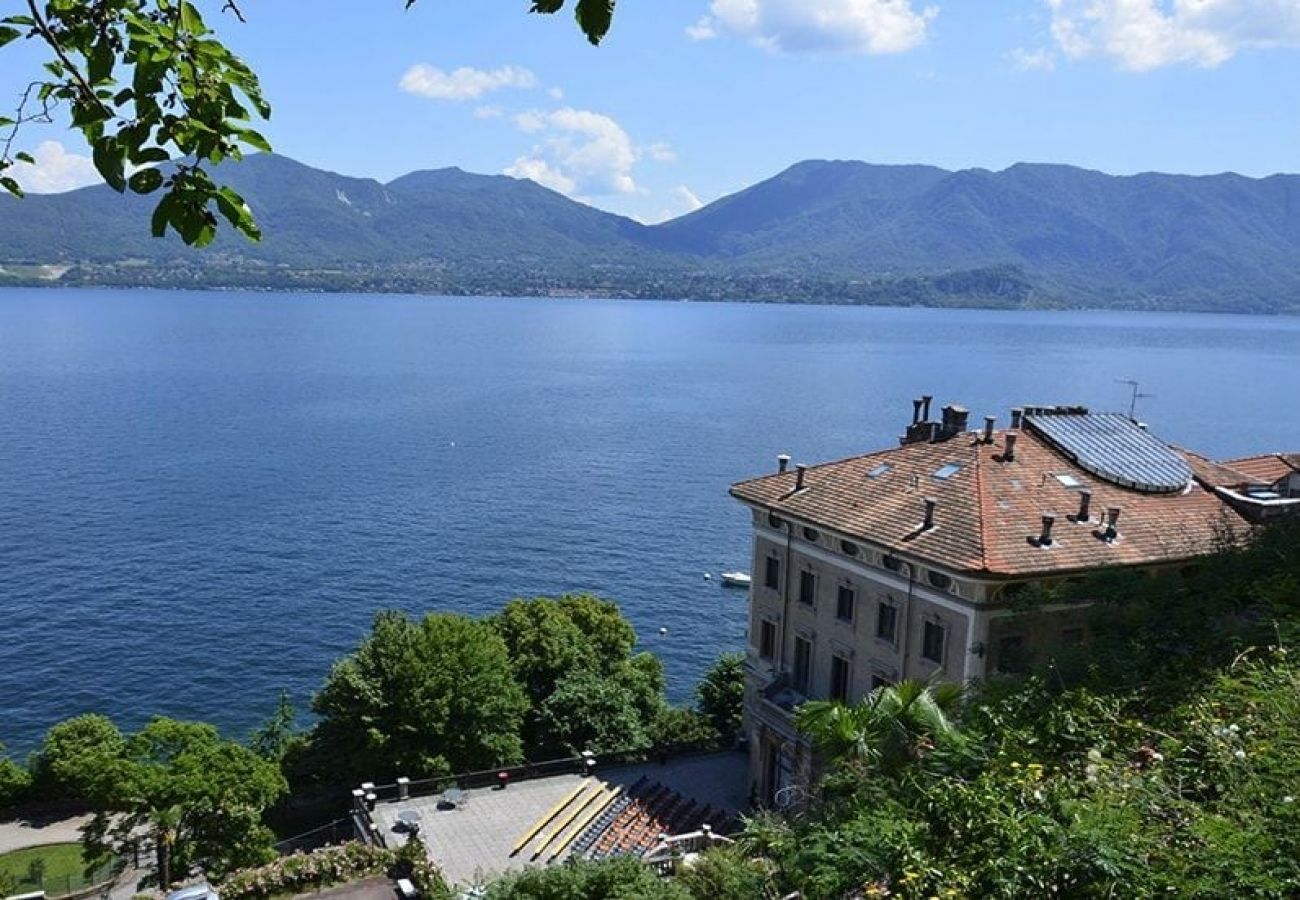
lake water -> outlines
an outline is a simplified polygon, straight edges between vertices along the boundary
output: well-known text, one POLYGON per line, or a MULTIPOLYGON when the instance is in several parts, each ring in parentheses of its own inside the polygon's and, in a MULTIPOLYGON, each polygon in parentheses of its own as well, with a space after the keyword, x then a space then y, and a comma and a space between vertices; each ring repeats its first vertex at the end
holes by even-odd
POLYGON ((1154 396, 1138 406, 1156 434, 1219 457, 1300 446, 1300 319, 1155 314, 997 312, 727 304, 101 291, 0 291, 0 740, 22 753, 57 719, 94 709, 133 727, 153 713, 203 718, 239 734, 268 714, 283 687, 304 705, 336 657, 354 647, 378 609, 491 611, 513 596, 587 590, 616 599, 667 667, 673 698, 683 700, 711 658, 744 642, 745 594, 720 588, 715 573, 748 564, 748 518, 726 492, 730 482, 772 470, 780 451, 812 463, 894 444, 920 392, 969 407, 975 425, 1020 403, 1074 403, 1126 411, 1130 376, 1154 396))

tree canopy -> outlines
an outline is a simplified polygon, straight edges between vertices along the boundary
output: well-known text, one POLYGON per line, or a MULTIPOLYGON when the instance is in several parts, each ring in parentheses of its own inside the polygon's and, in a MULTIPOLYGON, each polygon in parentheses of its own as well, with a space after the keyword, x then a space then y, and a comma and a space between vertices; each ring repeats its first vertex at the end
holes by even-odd
POLYGON ((433 613, 415 622, 402 613, 389 611, 376 616, 372 630, 354 653, 336 663, 312 706, 320 718, 313 740, 319 751, 331 757, 334 775, 375 781, 403 776, 426 777, 521 762, 524 753, 519 731, 529 702, 514 678, 506 644, 488 624, 459 614, 433 613))
POLYGON ((566 755, 586 750, 600 751, 641 749, 653 743, 652 730, 665 704, 662 663, 649 653, 634 653, 636 633, 615 604, 590 595, 581 594, 550 598, 516 599, 489 621, 506 642, 516 677, 528 695, 531 707, 522 736, 531 756, 566 755))
POLYGON ((97 807, 96 816, 84 834, 88 857, 121 852, 146 832, 153 841, 160 885, 170 884, 172 877, 198 862, 215 875, 273 857, 273 834, 261 823, 261 815, 287 788, 277 767, 236 742, 224 740, 211 725, 157 717, 129 738, 123 738, 112 723, 100 716, 82 716, 50 729, 40 765, 97 807), (97 735, 105 742, 98 749, 91 743, 97 735))
MULTIPOLYGON (((23 89, 14 114, 0 116, 0 188, 21 197, 21 187, 8 171, 16 162, 34 162, 28 154, 13 149, 22 125, 53 122, 61 106, 90 148, 96 169, 113 190, 149 194, 162 191, 151 222, 155 237, 172 230, 187 244, 204 247, 216 237, 220 215, 238 232, 256 241, 261 235, 251 210, 237 191, 214 180, 211 167, 227 160, 239 160, 247 149, 271 151, 271 145, 252 123, 270 118, 271 108, 254 70, 226 46, 191 0, 27 0, 25 11, 0 19, 0 48, 22 39, 43 44, 50 58, 23 89)), ((577 24, 592 44, 598 44, 610 29, 616 0, 578 0, 573 7, 577 24)), ((563 10, 566 0, 533 0, 531 12, 549 14, 563 10)), ((227 18, 243 22, 240 0, 224 0, 220 8, 227 18)), ((405 0, 408 10, 417 0, 405 0)))

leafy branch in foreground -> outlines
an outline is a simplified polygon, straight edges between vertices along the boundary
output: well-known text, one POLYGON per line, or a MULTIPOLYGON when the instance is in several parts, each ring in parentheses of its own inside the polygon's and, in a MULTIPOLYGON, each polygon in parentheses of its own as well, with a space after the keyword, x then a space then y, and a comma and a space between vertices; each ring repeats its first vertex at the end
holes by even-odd
MULTIPOLYGON (((261 235, 250 208, 234 189, 215 182, 204 165, 242 158, 245 147, 271 152, 270 143, 249 124, 254 116, 267 120, 271 112, 254 71, 215 37, 194 3, 183 0, 49 0, 43 5, 26 0, 27 11, 0 19, 0 48, 22 38, 44 44, 53 57, 43 64, 43 74, 22 90, 14 116, 0 116, 0 189, 21 198, 23 189, 9 171, 17 162, 35 164, 29 153, 12 151, 15 140, 23 124, 52 122, 54 108, 66 104, 73 128, 80 131, 91 149, 94 166, 107 184, 120 193, 164 193, 153 214, 151 229, 156 238, 173 229, 186 244, 203 247, 216 237, 220 214, 238 232, 255 241, 261 235)), ((610 28, 616 0, 577 0, 574 16, 591 44, 598 44, 610 28)), ((531 12, 554 13, 563 8, 566 0, 534 0, 531 12)), ((245 21, 237 0, 223 0, 221 11, 245 21)))
MULTIPOLYGON (((72 127, 81 132, 91 150, 95 168, 114 191, 147 194, 164 191, 151 220, 154 236, 161 236, 171 227, 188 245, 205 246, 216 237, 219 213, 240 233, 255 240, 261 237, 248 205, 233 189, 217 184, 204 166, 242 157, 245 146, 270 151, 268 141, 249 125, 254 114, 264 120, 271 114, 254 71, 215 37, 195 5, 185 0, 50 0, 42 6, 27 0, 27 12, 0 20, 0 47, 22 38, 42 42, 54 57, 43 65, 44 75, 24 91, 14 118, 0 118, 0 127, 9 129, 0 145, 0 187, 21 197, 20 185, 5 171, 19 161, 32 163, 30 155, 10 152, 19 128, 27 122, 50 121, 53 108, 66 104, 72 127)), ((234 1, 223 7, 239 17, 234 1)))

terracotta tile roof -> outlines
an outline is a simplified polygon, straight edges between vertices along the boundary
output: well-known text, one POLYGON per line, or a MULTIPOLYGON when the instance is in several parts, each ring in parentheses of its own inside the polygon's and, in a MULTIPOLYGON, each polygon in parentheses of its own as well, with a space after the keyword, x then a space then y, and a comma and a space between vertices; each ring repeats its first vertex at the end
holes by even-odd
MULTIPOLYGON (((983 444, 981 433, 967 432, 937 443, 919 443, 807 468, 804 489, 794 493, 796 472, 788 471, 737 483, 730 491, 739 500, 803 522, 826 528, 958 571, 1008 576, 1079 571, 1114 565, 1148 564, 1185 559, 1218 549, 1226 538, 1240 538, 1250 530, 1246 520, 1197 480, 1179 494, 1150 494, 1117 486, 1082 471, 1033 430, 995 432, 992 444, 983 444), (1102 518, 1109 507, 1120 508, 1119 539, 1111 543, 1100 538, 1102 518), (1044 514, 1055 515, 1052 545, 1040 548, 1037 542, 1044 514), (1090 518, 1085 522, 1075 522, 1082 489, 1091 491, 1090 518), (933 529, 922 529, 926 497, 937 502, 933 529), (1003 460, 1007 434, 1018 434, 1013 461, 1003 460), (934 473, 949 463, 960 467, 943 480, 934 473), (868 474, 887 462, 890 470, 873 478, 868 474), (1073 487, 1056 476, 1072 476, 1073 487)), ((1183 453, 1198 479, 1202 470, 1214 480, 1226 474, 1201 457, 1183 453)))
POLYGON ((1300 471, 1300 454, 1271 453, 1255 456, 1229 460, 1223 464, 1246 474, 1251 481, 1274 484, 1282 479, 1300 471))
POLYGON ((1253 483, 1256 479, 1229 463, 1217 462, 1192 451, 1179 447, 1177 449, 1188 462, 1197 480, 1205 487, 1235 487, 1253 483))

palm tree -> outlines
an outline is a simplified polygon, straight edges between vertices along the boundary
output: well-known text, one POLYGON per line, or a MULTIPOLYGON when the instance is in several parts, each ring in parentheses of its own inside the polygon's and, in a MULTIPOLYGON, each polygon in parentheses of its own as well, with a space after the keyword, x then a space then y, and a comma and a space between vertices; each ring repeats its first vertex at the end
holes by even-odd
POLYGON ((857 704, 847 705, 837 701, 810 701, 800 706, 795 715, 795 726, 811 739, 816 750, 832 761, 848 763, 874 763, 892 769, 924 756, 938 741, 958 739, 959 732, 951 718, 962 697, 962 686, 952 683, 929 684, 914 680, 905 680, 898 683, 877 688, 857 704))

